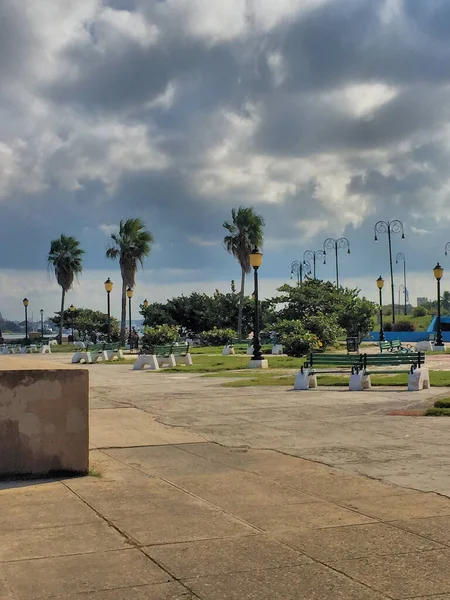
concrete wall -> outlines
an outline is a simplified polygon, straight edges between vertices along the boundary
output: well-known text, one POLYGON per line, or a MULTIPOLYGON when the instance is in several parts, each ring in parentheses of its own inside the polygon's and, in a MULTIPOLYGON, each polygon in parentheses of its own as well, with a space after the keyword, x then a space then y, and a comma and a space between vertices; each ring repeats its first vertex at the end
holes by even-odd
POLYGON ((39 475, 56 472, 88 473, 89 436, 88 425, 88 371, 84 369, 40 368, 22 368, 14 361, 1 361, 0 366, 0 476, 26 474, 39 475))

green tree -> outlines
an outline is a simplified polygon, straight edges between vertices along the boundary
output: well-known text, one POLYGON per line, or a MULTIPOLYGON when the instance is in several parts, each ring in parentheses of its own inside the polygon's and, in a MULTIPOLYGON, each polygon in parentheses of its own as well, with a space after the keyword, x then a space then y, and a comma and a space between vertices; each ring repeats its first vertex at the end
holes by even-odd
POLYGON ((241 281, 240 298, 238 314, 238 337, 241 338, 242 332, 242 318, 244 302, 245 284, 245 276, 251 272, 250 257, 251 250, 256 247, 261 248, 263 241, 263 230, 265 223, 263 218, 255 213, 254 208, 243 207, 239 207, 238 210, 232 208, 232 220, 223 222, 223 226, 228 232, 223 241, 226 249, 232 256, 236 258, 241 267, 241 281))
POLYGON ((300 320, 306 324, 310 317, 319 315, 334 316, 339 327, 346 331, 346 335, 364 337, 373 329, 373 318, 376 313, 376 305, 365 298, 359 296, 359 289, 337 288, 331 283, 313 279, 304 282, 302 286, 291 286, 287 284, 279 288, 280 295, 272 300, 273 304, 283 304, 282 308, 272 315, 272 322, 279 320, 300 320))
POLYGON ((150 253, 152 244, 154 240, 152 235, 145 227, 143 221, 139 218, 120 220, 119 232, 111 234, 112 241, 106 252, 107 258, 114 260, 119 259, 122 281, 121 315, 120 344, 125 345, 126 311, 126 293, 127 287, 134 288, 136 274, 139 264, 142 266, 145 259, 150 253))
POLYGON ((448 313, 450 310, 450 292, 448 291, 444 291, 441 299, 442 305, 443 310, 448 313))
MULTIPOLYGON (((83 272, 83 265, 82 263, 84 251, 80 247, 79 241, 73 237, 62 234, 59 238, 51 241, 50 250, 48 256, 48 263, 53 266, 56 278, 58 283, 61 287, 62 292, 61 297, 61 314, 64 314, 65 295, 72 287, 74 278, 83 272)), ((58 339, 60 345, 62 342, 62 335, 63 323, 61 322, 59 328, 59 334, 58 339)))
MULTIPOLYGON (((74 312, 67 310, 64 311, 63 326, 66 329, 71 329, 74 323, 74 330, 78 332, 79 338, 85 341, 88 340, 96 343, 99 338, 106 338, 108 331, 108 315, 100 311, 95 311, 91 309, 83 308, 77 308, 74 312)), ((119 338, 119 331, 118 322, 115 317, 111 317, 111 339, 116 342, 119 338)), ((56 312, 54 317, 49 320, 59 327, 60 325, 60 312, 56 312)))

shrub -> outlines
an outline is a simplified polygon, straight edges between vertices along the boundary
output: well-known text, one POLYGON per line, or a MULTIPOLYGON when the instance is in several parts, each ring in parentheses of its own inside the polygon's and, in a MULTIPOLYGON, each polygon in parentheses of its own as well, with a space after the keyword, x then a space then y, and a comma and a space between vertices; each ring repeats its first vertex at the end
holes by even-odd
POLYGON ((145 332, 143 338, 143 346, 144 348, 148 346, 170 344, 176 342, 179 336, 179 330, 177 326, 171 325, 159 325, 154 327, 146 327, 145 332))
POLYGON ((442 399, 444 400, 439 400, 434 403, 434 407, 437 408, 450 408, 450 399, 442 399))
POLYGON ((306 330, 302 322, 298 320, 284 320, 276 324, 275 329, 279 343, 283 345, 284 350, 288 356, 299 357, 303 356, 312 350, 317 344, 318 340, 316 335, 307 331, 306 330))
POLYGON ((392 324, 391 322, 387 322, 383 324, 383 327, 384 331, 388 332, 392 331, 392 324))
POLYGON ((336 345, 338 337, 344 333, 344 330, 338 325, 337 315, 326 315, 319 313, 319 314, 306 317, 303 321, 303 324, 306 331, 316 336, 321 343, 321 347, 325 349, 330 346, 336 345))
POLYGON ((414 308, 413 315, 415 317, 422 317, 427 315, 427 310, 422 306, 418 306, 414 308))
POLYGON ((206 331, 200 335, 201 341, 203 345, 212 346, 218 346, 232 343, 232 340, 237 337, 237 332, 230 328, 226 329, 213 328, 212 330, 206 331))
POLYGON ((444 416, 449 417, 450 415, 450 409, 448 408, 428 408, 425 413, 425 416, 436 416, 436 417, 440 416, 444 416))
POLYGON ((392 325, 392 331, 397 332, 410 332, 415 331, 415 326, 412 322, 408 321, 399 321, 392 325))

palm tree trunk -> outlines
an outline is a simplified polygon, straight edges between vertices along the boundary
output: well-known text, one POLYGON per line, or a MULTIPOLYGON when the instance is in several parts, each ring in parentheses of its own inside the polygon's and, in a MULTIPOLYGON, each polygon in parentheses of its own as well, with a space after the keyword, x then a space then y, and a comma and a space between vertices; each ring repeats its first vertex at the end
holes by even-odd
POLYGON ((62 288, 61 305, 60 319, 59 330, 59 342, 60 346, 62 344, 62 340, 64 316, 65 292, 66 293, 64 288, 62 288))
POLYGON ((125 282, 126 281, 122 280, 122 296, 121 303, 122 301, 121 308, 121 321, 120 338, 120 342, 121 346, 125 346, 126 313, 126 287, 125 282))
POLYGON ((244 298, 245 282, 245 278, 246 274, 244 269, 241 269, 242 273, 241 274, 241 286, 239 303, 238 324, 238 339, 241 340, 242 332, 242 328, 243 306, 244 298))

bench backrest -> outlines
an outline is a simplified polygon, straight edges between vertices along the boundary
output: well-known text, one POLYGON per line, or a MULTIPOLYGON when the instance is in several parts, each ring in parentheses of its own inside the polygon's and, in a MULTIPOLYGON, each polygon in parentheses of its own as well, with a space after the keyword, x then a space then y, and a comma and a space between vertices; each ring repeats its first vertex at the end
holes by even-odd
POLYGON ((158 345, 148 346, 142 349, 146 355, 147 354, 159 356, 168 356, 172 354, 179 356, 184 356, 189 353, 190 344, 179 344, 177 345, 171 344, 169 345, 158 345))
POLYGON ((388 341, 380 341, 379 343, 380 351, 383 352, 383 350, 390 350, 391 348, 391 343, 388 341))
POLYGON ((304 367, 325 366, 339 366, 337 367, 353 366, 358 365, 360 361, 359 355, 337 354, 310 353, 308 356, 307 363, 306 361, 304 367))
POLYGON ((371 354, 366 354, 362 355, 362 365, 365 369, 368 366, 393 366, 405 364, 412 365, 417 365, 419 368, 425 361, 425 354, 421 352, 410 352, 412 353, 384 354, 386 355, 378 354, 373 355, 371 354))

